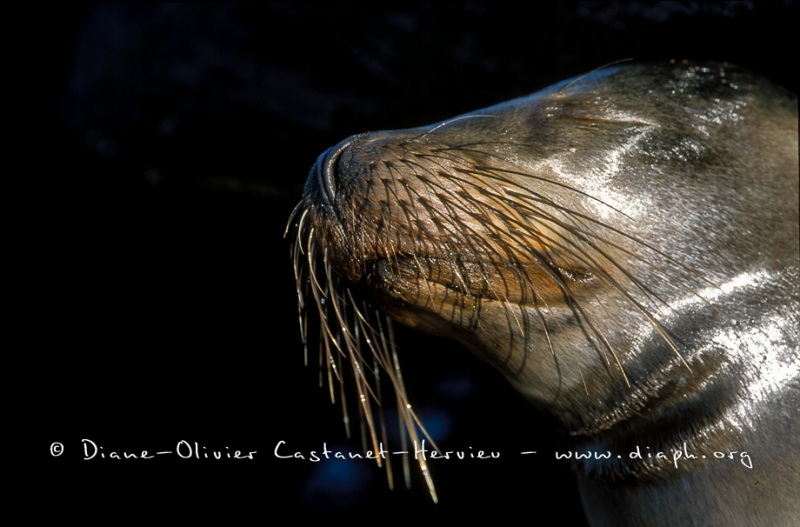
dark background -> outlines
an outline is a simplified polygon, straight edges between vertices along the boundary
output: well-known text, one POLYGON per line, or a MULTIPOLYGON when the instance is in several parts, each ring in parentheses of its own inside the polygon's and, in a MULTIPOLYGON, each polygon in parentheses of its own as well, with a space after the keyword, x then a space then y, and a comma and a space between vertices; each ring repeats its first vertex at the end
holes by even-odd
POLYGON ((294 516, 317 512, 373 521, 398 514, 452 517, 483 512, 545 525, 540 509, 557 510, 563 526, 584 524, 569 467, 550 459, 561 437, 550 419, 534 411, 493 371, 450 343, 400 330, 401 359, 414 403, 445 450, 500 450, 501 460, 440 462, 432 465, 441 503, 432 505, 416 472, 411 490, 388 490, 383 473, 366 462, 313 463, 276 459, 271 453, 279 439, 289 442, 288 450, 355 449, 360 441, 344 437, 340 409, 319 386, 315 352, 304 368, 285 225, 316 155, 352 133, 426 124, 521 95, 619 59, 650 60, 683 59, 731 61, 764 74, 797 92, 795 44, 798 20, 795 2, 537 2, 522 10, 498 3, 400 3, 380 4, 73 4, 26 14, 36 82, 34 124, 23 182, 27 186, 23 236, 22 298, 16 312, 24 337, 15 352, 25 357, 34 407, 36 459, 45 460, 39 481, 50 496, 43 513, 89 520, 121 517, 203 519, 213 512, 264 522, 285 511, 294 516), (173 450, 180 439, 213 451, 258 451, 254 460, 83 460, 80 441, 91 438, 105 453, 173 450), (51 442, 66 446, 61 457, 49 456, 51 442), (517 455, 523 449, 540 451, 534 458, 517 455))

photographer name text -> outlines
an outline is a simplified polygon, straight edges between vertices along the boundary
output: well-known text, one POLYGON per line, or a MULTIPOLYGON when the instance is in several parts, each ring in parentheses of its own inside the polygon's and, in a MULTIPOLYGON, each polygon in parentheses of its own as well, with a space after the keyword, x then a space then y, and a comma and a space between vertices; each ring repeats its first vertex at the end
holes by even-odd
MULTIPOLYGON (((501 458, 501 451, 474 448, 470 446, 462 450, 433 450, 425 440, 412 442, 413 448, 406 450, 388 450, 379 442, 376 449, 362 452, 332 448, 324 441, 319 449, 307 450, 294 448, 285 440, 277 441, 266 456, 260 455, 258 449, 244 449, 218 445, 210 446, 200 442, 181 439, 169 448, 161 449, 125 449, 113 448, 90 439, 82 439, 77 449, 81 459, 86 462, 133 460, 153 460, 159 458, 171 457, 187 460, 203 461, 250 460, 267 457, 288 462, 294 461, 316 463, 331 460, 367 460, 386 459, 391 456, 402 456, 429 461, 443 460, 495 460, 501 458)), ((745 451, 737 451, 700 453, 691 449, 684 443, 680 448, 658 451, 645 447, 636 446, 629 452, 621 453, 593 450, 577 450, 555 451, 551 453, 557 461, 607 461, 618 459, 668 461, 676 468, 686 462, 706 459, 736 461, 748 469, 754 468, 751 456, 745 451)), ((61 442, 55 442, 50 445, 50 456, 59 457, 69 450, 61 442)), ((533 450, 514 453, 510 455, 532 456, 545 454, 533 450)))

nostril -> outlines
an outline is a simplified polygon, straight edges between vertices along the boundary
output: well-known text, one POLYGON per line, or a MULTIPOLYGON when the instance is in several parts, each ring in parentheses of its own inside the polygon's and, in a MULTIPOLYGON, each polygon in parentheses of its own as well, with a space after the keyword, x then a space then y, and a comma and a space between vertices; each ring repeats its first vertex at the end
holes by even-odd
POLYGON ((323 154, 323 157, 317 165, 317 175, 319 188, 322 190, 325 201, 332 205, 336 195, 338 181, 337 172, 337 167, 340 151, 337 147, 332 147, 323 154))
POLYGON ((356 137, 351 137, 329 149, 319 156, 312 170, 313 176, 309 180, 309 184, 313 178, 316 188, 314 194, 316 194, 322 202, 329 206, 333 205, 338 192, 340 188, 341 172, 342 168, 339 163, 342 153, 348 149, 354 141, 356 137))

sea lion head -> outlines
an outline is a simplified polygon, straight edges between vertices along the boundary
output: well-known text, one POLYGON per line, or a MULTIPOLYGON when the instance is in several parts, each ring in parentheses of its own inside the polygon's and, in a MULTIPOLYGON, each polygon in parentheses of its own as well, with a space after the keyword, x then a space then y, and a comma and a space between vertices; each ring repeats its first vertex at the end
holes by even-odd
POLYGON ((626 419, 654 400, 668 398, 663 386, 697 382, 696 371, 711 370, 725 359, 700 342, 709 339, 708 326, 734 323, 724 302, 715 302, 737 280, 751 287, 775 270, 796 264, 797 230, 796 189, 785 190, 797 168, 796 100, 744 71, 724 64, 636 65, 605 68, 524 97, 426 127, 355 135, 322 154, 314 165, 293 218, 296 231, 293 255, 301 299, 312 298, 323 321, 323 346, 334 368, 340 355, 355 361, 362 399, 373 390, 363 373, 370 370, 364 349, 387 371, 404 405, 404 390, 384 315, 418 330, 454 339, 497 367, 525 396, 555 412, 574 433, 590 433, 626 419), (770 250, 751 231, 753 225, 776 225, 770 250))

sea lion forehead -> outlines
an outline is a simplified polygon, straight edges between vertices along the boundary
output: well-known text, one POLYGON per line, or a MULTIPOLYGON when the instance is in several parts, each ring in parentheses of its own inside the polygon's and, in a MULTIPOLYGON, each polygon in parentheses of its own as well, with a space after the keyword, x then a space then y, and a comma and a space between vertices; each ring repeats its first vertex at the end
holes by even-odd
POLYGON ((528 95, 513 99, 488 108, 486 112, 501 111, 544 111, 545 115, 553 117, 553 110, 559 109, 563 111, 581 109, 585 111, 593 107, 605 111, 604 120, 630 120, 630 115, 646 115, 661 108, 652 105, 660 99, 683 105, 693 106, 688 101, 722 102, 721 98, 733 96, 740 91, 744 97, 752 83, 761 81, 740 68, 724 63, 714 63, 697 65, 683 64, 635 64, 607 67, 563 81, 528 95), (614 108, 629 111, 636 109, 636 113, 616 115, 612 112, 614 108))

